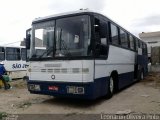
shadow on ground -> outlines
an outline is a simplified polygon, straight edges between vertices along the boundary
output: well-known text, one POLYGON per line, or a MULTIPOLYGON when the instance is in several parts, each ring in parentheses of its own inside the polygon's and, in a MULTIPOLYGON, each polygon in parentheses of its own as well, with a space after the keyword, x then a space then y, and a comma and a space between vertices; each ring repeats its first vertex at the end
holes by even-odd
POLYGON ((55 105, 62 106, 66 107, 64 106, 69 107, 71 107, 76 108, 74 107, 79 108, 87 108, 97 105, 101 104, 106 101, 104 100, 106 99, 100 98, 99 98, 95 100, 84 100, 80 99, 66 98, 58 98, 54 97, 51 99, 49 99, 42 102, 42 103, 46 104, 55 105))

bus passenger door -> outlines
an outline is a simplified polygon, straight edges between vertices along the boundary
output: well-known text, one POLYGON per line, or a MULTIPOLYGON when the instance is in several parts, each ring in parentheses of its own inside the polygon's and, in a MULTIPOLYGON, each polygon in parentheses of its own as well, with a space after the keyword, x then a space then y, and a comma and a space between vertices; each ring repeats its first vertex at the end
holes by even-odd
POLYGON ((107 21, 96 18, 95 17, 94 30, 95 35, 94 33, 95 43, 94 42, 95 49, 95 53, 94 51, 95 57, 95 76, 94 81, 96 86, 95 87, 95 94, 99 96, 99 95, 102 96, 106 94, 104 91, 107 91, 106 88, 105 84, 106 80, 107 72, 106 68, 107 63, 108 49, 108 43, 107 39, 108 39, 107 33, 107 29, 108 23, 107 21))
POLYGON ((95 57, 98 58, 103 59, 107 59, 108 53, 108 39, 107 41, 108 37, 107 34, 108 34, 107 30, 108 22, 103 20, 98 20, 100 19, 95 18, 94 30, 95 36, 94 35, 95 39, 95 57))

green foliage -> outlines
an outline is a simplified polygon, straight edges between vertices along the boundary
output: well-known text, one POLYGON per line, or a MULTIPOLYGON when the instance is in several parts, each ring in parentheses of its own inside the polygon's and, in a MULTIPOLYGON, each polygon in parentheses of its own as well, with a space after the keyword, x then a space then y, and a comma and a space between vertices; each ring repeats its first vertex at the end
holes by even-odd
POLYGON ((1 119, 7 117, 7 113, 3 112, 0 112, 0 120, 3 120, 1 119))

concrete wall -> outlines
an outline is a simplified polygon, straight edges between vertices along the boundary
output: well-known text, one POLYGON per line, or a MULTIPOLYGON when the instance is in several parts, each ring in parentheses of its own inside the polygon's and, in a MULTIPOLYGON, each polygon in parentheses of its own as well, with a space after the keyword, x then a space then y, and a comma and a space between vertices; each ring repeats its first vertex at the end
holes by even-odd
POLYGON ((139 36, 143 41, 147 43, 148 51, 148 56, 151 57, 151 48, 153 47, 160 46, 160 31, 156 32, 152 32, 144 33, 140 33, 139 36))
POLYGON ((148 71, 151 72, 160 72, 160 65, 153 65, 149 64, 148 67, 148 71))
POLYGON ((151 64, 154 65, 160 64, 160 47, 152 47, 151 50, 151 64))

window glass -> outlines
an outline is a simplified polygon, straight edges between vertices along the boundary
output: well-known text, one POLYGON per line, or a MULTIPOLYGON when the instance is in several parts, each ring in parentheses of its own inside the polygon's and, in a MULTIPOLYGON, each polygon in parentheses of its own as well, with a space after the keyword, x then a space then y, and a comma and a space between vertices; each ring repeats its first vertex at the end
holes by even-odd
POLYGON ((135 39, 136 45, 136 52, 138 49, 138 39, 135 39))
POLYGON ((44 50, 46 49, 36 49, 36 54, 39 56, 46 51, 44 50))
POLYGON ((107 45, 107 22, 102 20, 100 22, 100 36, 101 44, 106 45, 107 45))
POLYGON ((89 56, 91 55, 90 32, 90 20, 89 16, 85 15, 81 16, 78 16, 70 17, 59 19, 56 20, 56 53, 55 57, 62 57, 67 56, 65 57, 76 56, 89 56))
POLYGON ((33 23, 32 36, 31 52, 27 51, 31 54, 27 57, 36 58, 52 58, 53 56, 53 45, 55 44, 54 42, 55 34, 54 36, 55 32, 55 21, 54 20, 43 22, 42 22, 34 24, 33 23), (39 55, 36 54, 36 47, 42 47, 40 48, 44 49, 43 53, 42 53, 39 55))
POLYGON ((95 31, 95 49, 96 53, 95 53, 97 57, 101 56, 102 58, 104 55, 104 58, 107 54, 107 21, 97 19, 96 17, 95 19, 95 25, 94 23, 95 31))
POLYGON ((3 47, 0 47, 0 60, 5 60, 5 51, 3 47))
POLYGON ((147 53, 147 47, 145 43, 142 43, 142 49, 143 55, 146 55, 147 53))
POLYGON ((6 48, 6 60, 20 60, 20 49, 18 48, 6 48))
POLYGON ((120 38, 122 47, 128 48, 128 42, 127 33, 124 31, 120 29, 120 38))
POLYGON ((138 40, 138 48, 140 48, 140 40, 138 40))
POLYGON ((27 49, 23 48, 21 50, 21 58, 22 60, 26 60, 26 50, 27 49))
POLYGON ((146 56, 148 54, 147 51, 147 44, 145 44, 145 50, 146 56))
POLYGON ((91 43, 91 31, 90 16, 86 15, 79 15, 77 16, 69 17, 65 17, 54 20, 50 20, 33 24, 32 35, 31 53, 30 57, 34 59, 41 58, 39 59, 50 58, 64 58, 68 59, 70 56, 71 60, 73 57, 77 59, 77 57, 85 56, 91 56, 93 52, 91 51, 93 51, 91 43), (40 47, 42 48, 41 52, 37 51, 39 52, 36 51, 36 47, 40 47), (56 22, 56 26, 55 24, 56 22))
POLYGON ((26 58, 27 56, 26 61, 29 61, 30 55, 30 49, 27 49, 27 53, 26 58))
POLYGON ((142 42, 140 40, 139 43, 140 48, 142 48, 142 42))
POLYGON ((133 36, 130 35, 129 37, 130 43, 130 47, 133 51, 134 49, 134 41, 133 36))
POLYGON ((118 34, 118 30, 116 26, 112 24, 111 25, 111 36, 112 44, 118 45, 119 43, 118 34))

